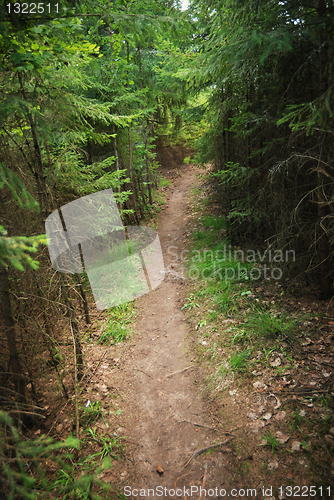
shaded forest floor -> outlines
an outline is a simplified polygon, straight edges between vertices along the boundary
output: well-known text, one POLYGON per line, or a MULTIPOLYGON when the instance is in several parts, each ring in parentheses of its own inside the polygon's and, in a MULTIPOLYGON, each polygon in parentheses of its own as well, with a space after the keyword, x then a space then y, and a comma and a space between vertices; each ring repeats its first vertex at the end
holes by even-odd
MULTIPOLYGON (((113 443, 113 468, 103 472, 100 477, 131 498, 153 496, 152 490, 160 486, 166 489, 162 498, 200 498, 199 487, 205 488, 207 497, 220 498, 225 496, 262 498, 300 496, 317 498, 332 497, 334 484, 333 360, 334 350, 334 319, 331 302, 318 302, 311 291, 296 283, 293 292, 277 282, 265 281, 239 284, 239 292, 230 291, 230 306, 223 296, 217 304, 207 293, 210 283, 186 278, 181 267, 181 251, 191 248, 194 232, 205 230, 201 216, 216 216, 217 208, 205 171, 185 165, 162 172, 172 185, 162 189, 166 201, 156 222, 165 260, 166 274, 164 282, 155 290, 135 302, 136 319, 130 339, 112 346, 95 344, 107 319, 103 313, 93 315, 93 325, 86 328, 85 360, 87 365, 86 376, 80 386, 81 437, 85 436, 84 456, 100 452, 104 442, 113 443), (258 334, 260 325, 275 337, 258 334), (277 310, 296 321, 292 326, 277 310)), ((50 402, 50 392, 44 391, 49 416, 42 430, 61 438, 73 431, 74 403, 50 402)), ((34 428, 31 435, 42 431, 34 428)))

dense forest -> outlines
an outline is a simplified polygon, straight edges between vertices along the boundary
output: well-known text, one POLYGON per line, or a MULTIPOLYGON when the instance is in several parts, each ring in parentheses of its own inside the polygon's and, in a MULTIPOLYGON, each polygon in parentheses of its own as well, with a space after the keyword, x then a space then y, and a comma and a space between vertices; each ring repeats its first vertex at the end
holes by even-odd
MULTIPOLYGON (((68 398, 68 389, 60 360, 59 339, 54 332, 60 332, 68 345, 74 344, 75 362, 69 367, 78 383, 85 373, 82 345, 94 306, 85 273, 64 274, 51 268, 44 225, 49 215, 70 201, 112 187, 124 225, 137 225, 151 218, 158 208, 159 168, 173 151, 181 151, 186 161, 214 167, 211 176, 217 191, 231 244, 296 251, 296 261, 284 270, 289 277, 298 275, 319 290, 319 299, 327 299, 333 296, 334 104, 334 0, 220 0, 193 0, 185 11, 179 1, 145 0, 118 0, 86 1, 52 0, 48 3, 4 2, 0 6, 1 83, 0 88, 0 212, 1 374, 1 457, 4 478, 0 481, 0 498, 20 498, 43 498, 51 484, 37 465, 41 453, 65 461, 67 450, 79 447, 75 437, 58 444, 42 438, 26 442, 17 429, 36 423, 43 413, 34 385, 42 369, 52 371, 58 381, 60 397, 68 398), (37 471, 35 477, 26 469, 23 456, 31 456, 37 471)), ((84 491, 93 475, 78 479, 75 487, 84 491)), ((59 498, 64 498, 69 484, 58 482, 59 498)))

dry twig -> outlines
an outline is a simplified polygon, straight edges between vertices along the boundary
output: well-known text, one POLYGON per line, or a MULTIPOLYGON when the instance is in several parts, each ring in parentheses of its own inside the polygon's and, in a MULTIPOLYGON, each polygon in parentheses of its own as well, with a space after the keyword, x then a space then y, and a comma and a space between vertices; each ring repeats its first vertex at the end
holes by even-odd
POLYGON ((177 374, 179 374, 186 371, 191 368, 193 368, 193 365, 192 365, 190 366, 189 366, 181 370, 176 371, 166 376, 166 378, 169 378, 177 374))
POLYGON ((177 481, 182 478, 190 474, 191 474, 192 470, 191 472, 185 474, 177 478, 175 482, 174 487, 176 490, 177 481))
POLYGON ((154 364, 161 355, 163 353, 159 353, 159 354, 150 364, 147 368, 148 369, 154 364))
POLYGON ((201 424, 184 419, 183 419, 179 421, 182 423, 184 422, 189 423, 195 426, 206 428, 210 430, 217 430, 204 424, 201 424))
POLYGON ((138 371, 144 374, 153 379, 153 377, 149 374, 144 371, 139 369, 133 368, 133 370, 138 371))
POLYGON ((204 473, 202 485, 201 492, 199 499, 200 500, 201 500, 202 496, 203 488, 204 490, 206 480, 207 478, 207 463, 205 463, 204 466, 204 473))
POLYGON ((209 446, 196 451, 191 456, 186 462, 181 470, 182 470, 186 467, 187 467, 194 457, 203 453, 211 449, 213 449, 227 444, 235 438, 235 436, 233 436, 224 441, 224 442, 212 445, 209 446))

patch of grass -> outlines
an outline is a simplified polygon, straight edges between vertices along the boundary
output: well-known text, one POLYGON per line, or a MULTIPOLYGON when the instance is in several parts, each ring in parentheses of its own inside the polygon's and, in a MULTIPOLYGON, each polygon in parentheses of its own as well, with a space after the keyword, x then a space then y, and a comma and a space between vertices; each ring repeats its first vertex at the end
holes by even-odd
POLYGON ((231 368, 234 372, 239 372, 246 371, 248 368, 248 361, 251 354, 251 349, 246 349, 242 351, 232 354, 229 361, 229 364, 231 368))
POLYGON ((264 353, 267 366, 268 368, 269 366, 269 358, 272 353, 276 350, 274 346, 274 348, 270 348, 266 349, 267 348, 263 347, 263 351, 264 353))
POLYGON ((201 222, 203 223, 206 228, 208 228, 212 229, 216 231, 219 231, 226 228, 226 221, 224 217, 220 217, 209 215, 211 216, 206 216, 201 218, 201 222))
POLYGON ((332 425, 332 421, 330 413, 329 415, 328 413, 324 419, 320 421, 317 431, 319 436, 323 436, 329 433, 329 431, 332 425))
POLYGON ((86 461, 92 458, 98 457, 102 459, 108 456, 116 460, 121 460, 125 450, 125 446, 119 441, 123 438, 117 436, 103 435, 98 436, 96 427, 93 429, 89 428, 86 432, 87 438, 88 441, 96 443, 101 447, 100 451, 91 455, 88 455, 85 459, 86 461))
POLYGON ((213 296, 212 300, 218 312, 228 314, 233 312, 237 308, 235 300, 237 295, 234 291, 233 285, 228 282, 223 285, 219 287, 217 287, 216 292, 213 296))
POLYGON ((115 344, 126 340, 131 333, 131 325, 133 322, 135 313, 133 304, 130 302, 112 308, 108 311, 107 316, 108 321, 101 334, 100 338, 98 339, 98 343, 103 344, 108 344, 111 342, 115 344))
POLYGON ((206 350, 207 353, 211 353, 211 359, 214 359, 215 358, 217 354, 217 350, 216 349, 217 343, 214 343, 213 346, 206 350))
POLYGON ((253 338, 258 339, 263 338, 269 340, 284 340, 292 342, 296 340, 296 334, 298 326, 298 320, 290 317, 285 312, 278 315, 266 310, 257 309, 247 318, 247 328, 252 334, 253 338))
POLYGON ((186 302, 181 309, 182 310, 189 310, 189 311, 196 307, 199 308, 200 306, 199 304, 195 302, 195 297, 193 293, 191 293, 189 297, 186 300, 186 302))
POLYGON ((252 345, 253 343, 252 339, 248 331, 244 330, 239 330, 235 328, 233 328, 233 332, 237 331, 236 332, 233 337, 231 343, 232 345, 236 343, 241 343, 241 344, 245 343, 250 344, 252 345))
POLYGON ((266 441, 265 445, 269 445, 272 449, 272 455, 274 454, 275 450, 278 450, 279 448, 279 444, 276 439, 275 435, 272 434, 271 431, 267 431, 267 433, 262 436, 264 441, 266 441))
POLYGON ((100 417, 103 417, 103 412, 100 401, 96 401, 85 405, 79 404, 79 409, 81 413, 80 418, 80 423, 85 426, 91 425, 91 424, 96 422, 100 417))
POLYGON ((162 176, 160 176, 159 183, 159 187, 169 187, 171 185, 171 181, 168 179, 162 176))
POLYGON ((300 430, 301 423, 302 421, 302 417, 299 412, 298 407, 295 411, 295 413, 292 419, 291 426, 292 424, 292 429, 298 429, 300 430))
POLYGON ((243 462, 242 465, 241 470, 242 474, 246 476, 249 472, 249 468, 250 468, 248 463, 247 462, 243 462))
POLYGON ((193 233, 193 246, 189 253, 186 261, 190 277, 196 277, 198 281, 204 281, 208 282, 213 281, 219 283, 223 289, 231 284, 242 283, 249 280, 250 272, 254 265, 252 262, 243 262, 238 259, 238 253, 235 253, 226 240, 216 243, 218 231, 208 231, 200 229, 193 233))
POLYGON ((331 400, 331 394, 327 391, 326 395, 322 396, 322 397, 320 402, 321 406, 325 407, 328 414, 329 407, 331 400))

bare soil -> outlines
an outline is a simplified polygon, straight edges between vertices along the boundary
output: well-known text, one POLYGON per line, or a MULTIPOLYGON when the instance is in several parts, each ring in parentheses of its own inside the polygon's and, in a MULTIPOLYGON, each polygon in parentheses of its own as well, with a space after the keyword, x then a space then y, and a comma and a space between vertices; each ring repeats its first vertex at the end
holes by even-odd
MULTIPOLYGON (((214 431, 212 418, 201 396, 201 388, 195 385, 196 375, 199 369, 195 362, 195 356, 189 346, 189 327, 186 315, 181 311, 183 292, 186 283, 182 277, 176 277, 178 263, 173 261, 180 255, 186 244, 186 228, 189 223, 189 196, 196 183, 196 168, 184 166, 181 175, 167 191, 167 204, 159 216, 158 232, 165 260, 166 274, 164 282, 155 290, 137 300, 136 305, 138 311, 137 318, 136 331, 131 348, 125 346, 118 364, 119 370, 113 378, 113 384, 124 396, 125 401, 122 405, 122 427, 119 432, 133 442, 138 443, 138 447, 131 454, 134 460, 123 471, 123 484, 136 488, 154 488, 159 485, 172 489, 176 483, 178 488, 185 486, 202 484, 205 459, 201 456, 194 458, 186 469, 183 468, 188 458, 196 451, 213 444, 225 441, 230 435, 214 431)), ((224 465, 225 458, 220 452, 211 463, 207 471, 211 486, 223 484, 226 473, 224 465)))

